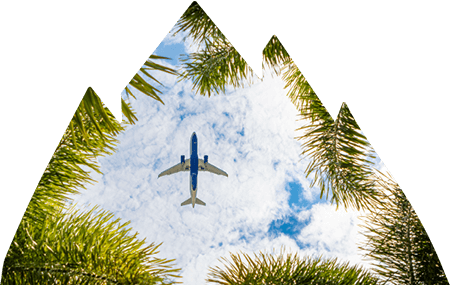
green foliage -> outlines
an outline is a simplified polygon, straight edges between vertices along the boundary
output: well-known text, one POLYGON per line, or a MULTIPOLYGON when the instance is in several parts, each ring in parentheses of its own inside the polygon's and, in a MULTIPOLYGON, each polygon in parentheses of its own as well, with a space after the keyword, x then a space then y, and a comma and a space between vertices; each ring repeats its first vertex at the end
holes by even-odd
POLYGON ((288 68, 295 67, 292 60, 284 47, 276 36, 274 35, 268 42, 263 50, 263 68, 267 67, 273 69, 278 76, 282 69, 286 69, 288 68))
POLYGON ((225 266, 223 269, 218 266, 210 269, 209 277, 206 282, 226 285, 249 284, 295 284, 299 285, 304 284, 330 285, 371 284, 381 284, 381 282, 367 271, 357 266, 350 266, 349 263, 338 263, 337 259, 332 259, 326 260, 301 257, 296 254, 284 254, 283 249, 279 255, 275 256, 270 254, 260 253, 252 258, 246 254, 231 254, 231 262, 222 257, 222 262, 225 266))
POLYGON ((436 252, 429 237, 426 232, 424 227, 417 216, 415 212, 413 216, 415 220, 413 224, 416 230, 415 233, 415 238, 413 239, 415 250, 415 254, 418 260, 417 265, 418 269, 416 273, 417 280, 425 284, 449 284, 448 278, 446 276, 436 252))
POLYGON ((372 173, 372 171, 370 167, 372 163, 368 160, 366 151, 369 146, 367 141, 360 131, 358 126, 345 103, 344 103, 336 120, 317 120, 298 129, 306 132, 298 138, 302 143, 303 150, 302 155, 306 155, 310 160, 306 172, 307 177, 314 172, 314 177, 311 187, 317 182, 321 192, 321 199, 325 192, 327 200, 330 192, 332 192, 331 202, 335 202, 337 205, 343 204, 345 208, 352 206, 357 209, 368 208, 379 202, 378 197, 379 194, 373 186, 373 182, 369 179, 372 173))
MULTIPOLYGON (((33 195, 5 259, 2 275, 2 284, 151 284, 174 283, 168 279, 179 269, 171 269, 170 260, 161 259, 154 257, 158 245, 145 246, 145 241, 137 240, 137 234, 131 235, 128 223, 122 224, 117 220, 112 220, 113 214, 99 210, 96 206, 85 213, 66 208, 69 197, 93 181, 89 174, 90 170, 100 172, 97 157, 112 154, 117 141, 115 136, 124 130, 123 126, 116 121, 109 111, 90 87, 83 98, 50 161, 33 195)), ((127 105, 133 118, 132 109, 127 105)))
POLYGON ((323 120, 328 121, 333 120, 329 114, 326 109, 322 104, 320 100, 311 87, 304 76, 292 61, 289 61, 285 66, 285 71, 283 74, 283 79, 286 83, 285 88, 289 90, 287 95, 299 111, 301 116, 307 118, 313 123, 319 120, 323 120))
POLYGON ((189 35, 194 41, 198 42, 202 42, 207 41, 211 38, 215 39, 224 36, 217 27, 198 4, 195 0, 188 8, 179 20, 176 25, 174 35, 175 35, 179 32, 189 31, 189 35))
POLYGON ((51 215, 41 224, 34 226, 27 225, 27 221, 22 221, 21 228, 17 233, 5 260, 2 284, 159 284, 171 277, 177 277, 173 274, 179 270, 170 268, 172 260, 159 259, 154 256, 159 245, 152 244, 145 247, 145 240, 137 240, 137 233, 130 235, 131 228, 127 227, 129 223, 120 223, 120 219, 113 220, 113 214, 94 207, 88 211, 75 210, 74 208, 51 215))
POLYGON ((175 35, 179 32, 184 32, 189 31, 189 35, 196 43, 203 45, 203 49, 198 52, 185 55, 181 58, 182 65, 184 71, 180 74, 181 80, 191 79, 194 84, 194 90, 198 93, 209 97, 213 94, 225 93, 226 86, 243 87, 246 81, 250 81, 253 74, 251 70, 244 60, 236 50, 224 36, 217 27, 198 4, 194 1, 182 16, 175 26, 175 35))
POLYGON ((208 95, 209 98, 212 93, 225 93, 226 86, 229 85, 236 87, 243 87, 246 81, 251 82, 252 71, 243 59, 231 44, 224 39, 219 38, 220 42, 208 43, 205 45, 205 49, 197 53, 193 53, 181 59, 184 71, 181 75, 183 79, 191 79, 194 84, 194 90, 202 95, 208 95))
MULTIPOLYGON (((154 55, 151 55, 125 88, 125 93, 129 99, 130 96, 136 99, 135 95, 133 94, 132 90, 138 91, 164 104, 162 100, 158 95, 162 92, 150 83, 152 81, 160 85, 163 85, 152 75, 151 71, 158 71, 174 75, 178 74, 175 70, 160 64, 158 64, 153 60, 164 59, 171 59, 166 57, 154 55)), ((121 97, 121 105, 123 114, 132 125, 137 121, 137 117, 134 114, 129 104, 121 97)))
POLYGON ((24 215, 24 219, 28 221, 32 220, 42 222, 46 216, 58 211, 59 208, 64 206, 69 196, 78 193, 80 189, 85 189, 85 184, 94 182, 89 175, 89 168, 99 173, 99 167, 97 161, 97 157, 111 154, 117 142, 115 135, 124 130, 124 127, 114 120, 110 111, 103 105, 98 97, 92 89, 89 87, 63 136, 50 160, 50 161, 41 178, 24 215))
POLYGON ((360 247, 370 259, 375 267, 378 274, 393 284, 409 284, 413 285, 424 284, 449 284, 434 248, 422 224, 405 195, 396 182, 390 176, 377 172, 377 186, 382 190, 385 195, 386 203, 377 205, 377 209, 369 213, 364 219, 365 222, 363 235, 367 238, 367 243, 360 247))

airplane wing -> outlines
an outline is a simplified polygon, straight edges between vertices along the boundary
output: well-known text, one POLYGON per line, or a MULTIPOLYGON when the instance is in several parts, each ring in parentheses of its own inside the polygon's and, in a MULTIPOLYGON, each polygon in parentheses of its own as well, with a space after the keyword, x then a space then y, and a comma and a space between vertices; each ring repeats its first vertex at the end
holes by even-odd
POLYGON ((182 171, 189 171, 190 169, 190 159, 186 159, 184 163, 180 163, 164 171, 158 175, 158 178, 162 176, 173 174, 182 171))
POLYGON ((207 171, 218 175, 222 175, 228 177, 228 174, 222 170, 209 163, 210 162, 204 163, 204 160, 200 159, 198 161, 199 167, 198 171, 207 171))

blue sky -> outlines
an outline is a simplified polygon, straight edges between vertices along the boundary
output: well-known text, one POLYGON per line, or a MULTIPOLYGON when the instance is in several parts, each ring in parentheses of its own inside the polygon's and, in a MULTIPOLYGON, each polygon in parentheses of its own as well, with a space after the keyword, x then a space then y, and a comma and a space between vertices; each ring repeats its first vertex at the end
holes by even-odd
MULTIPOLYGON (((299 135, 296 109, 286 96, 282 79, 266 73, 263 81, 256 80, 254 85, 240 89, 229 88, 226 95, 219 95, 209 98, 193 94, 191 82, 179 82, 175 76, 154 72, 155 77, 165 85, 160 88, 164 105, 146 96, 137 94, 137 100, 130 99, 139 121, 117 137, 120 142, 116 152, 111 156, 99 158, 103 175, 91 173, 96 182, 74 198, 79 207, 97 204, 126 221, 130 220, 133 229, 149 242, 163 242, 159 257, 176 259, 177 266, 182 267, 183 284, 197 284, 205 279, 209 266, 219 265, 218 257, 228 257, 229 252, 250 252, 278 250, 283 246, 305 255, 321 255, 340 258, 351 263, 363 263, 356 247, 362 238, 357 232, 358 212, 339 210, 324 200, 320 200, 318 188, 309 188, 310 182, 304 175, 308 160, 300 160, 301 144, 293 138, 299 135), (180 207, 181 203, 189 197, 189 177, 185 172, 157 178, 160 172, 178 163, 181 155, 189 155, 189 139, 194 130, 198 136, 199 156, 208 155, 210 162, 228 173, 229 177, 217 176, 210 173, 200 173, 198 197, 206 203, 206 207, 180 207)), ((182 35, 173 38, 169 35, 156 50, 155 54, 175 58, 187 50, 191 51, 196 47, 181 40, 182 35)), ((176 61, 166 61, 165 64, 175 65, 176 61)))

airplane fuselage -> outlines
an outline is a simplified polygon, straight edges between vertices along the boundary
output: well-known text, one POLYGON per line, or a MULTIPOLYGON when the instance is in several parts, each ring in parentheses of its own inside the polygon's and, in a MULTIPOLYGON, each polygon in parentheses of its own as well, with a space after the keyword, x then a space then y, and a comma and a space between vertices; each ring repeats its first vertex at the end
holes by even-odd
POLYGON ((191 135, 190 146, 190 161, 191 165, 190 170, 190 189, 192 200, 192 206, 194 207, 195 202, 196 198, 197 185, 198 181, 198 149, 198 141, 195 132, 191 135))
POLYGON ((197 198, 198 182, 198 177, 199 171, 208 172, 213 173, 217 175, 222 175, 228 177, 228 174, 224 171, 211 164, 208 160, 208 155, 204 155, 204 159, 199 159, 198 154, 198 140, 195 132, 191 135, 190 144, 190 158, 186 159, 184 155, 181 156, 181 162, 162 172, 158 176, 158 178, 162 176, 169 175, 183 171, 189 171, 190 175, 190 191, 191 197, 185 201, 181 203, 181 206, 189 205, 190 203, 194 208, 196 203, 206 207, 206 203, 201 200, 197 198))

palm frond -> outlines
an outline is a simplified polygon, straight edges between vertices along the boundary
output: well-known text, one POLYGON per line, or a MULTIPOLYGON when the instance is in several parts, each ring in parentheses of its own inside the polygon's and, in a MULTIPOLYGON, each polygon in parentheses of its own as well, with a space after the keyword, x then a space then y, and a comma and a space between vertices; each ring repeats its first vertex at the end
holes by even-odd
MULTIPOLYGON (((140 92, 164 104, 162 100, 158 95, 162 92, 154 86, 154 83, 163 86, 154 76, 152 71, 158 71, 174 75, 178 74, 176 70, 155 62, 155 60, 168 59, 171 58, 155 55, 151 55, 125 88, 125 94, 129 97, 136 98, 132 90, 140 92)), ((103 103, 93 89, 89 87, 84 96, 81 104, 78 108, 70 125, 71 127, 78 126, 81 130, 86 142, 90 141, 88 136, 84 131, 84 125, 81 117, 85 112, 91 119, 91 121, 97 129, 98 133, 103 137, 103 132, 98 123, 97 120, 104 121, 105 125, 107 131, 113 134, 117 134, 120 131, 116 128, 116 124, 112 123, 111 118, 115 118, 109 113, 108 115, 103 103)), ((134 124, 137 120, 130 104, 121 97, 121 105, 123 114, 127 120, 127 123, 134 124)))
POLYGON ((283 248, 281 252, 278 256, 265 253, 254 254, 253 258, 249 255, 244 253, 238 254, 231 254, 231 260, 224 258, 220 258, 224 268, 217 266, 210 269, 208 276, 207 282, 225 285, 250 284, 302 284, 337 285, 344 284, 348 285, 353 284, 381 284, 380 280, 373 276, 366 270, 358 266, 350 266, 349 263, 340 263, 335 259, 325 259, 319 258, 301 257, 297 254, 285 254, 283 248))
POLYGON ((3 272, 2 284, 54 284, 55 279, 60 284, 172 284, 177 282, 169 280, 180 276, 174 274, 180 270, 172 268, 172 260, 157 258, 158 248, 161 244, 154 244, 146 245, 144 240, 138 240, 137 233, 131 234, 129 223, 121 223, 119 219, 115 219, 112 213, 94 207, 86 211, 76 210, 72 208, 48 216, 44 223, 39 225, 35 224, 31 225, 23 220, 5 260, 3 272))
POLYGON ((389 174, 384 174, 376 171, 376 185, 384 195, 385 203, 377 205, 376 209, 363 218, 362 233, 368 241, 359 247, 375 267, 374 271, 385 280, 397 284, 449 284, 434 248, 421 222, 402 190, 389 174))
POLYGON ((174 34, 175 35, 180 32, 189 31, 189 35, 195 42, 200 43, 211 39, 224 38, 222 33, 196 1, 194 1, 188 8, 177 22, 174 29, 175 29, 174 34))
POLYGON ((24 215, 24 219, 31 221, 36 221, 45 219, 45 217, 64 205, 68 200, 70 195, 78 193, 80 189, 85 189, 85 184, 93 182, 89 174, 89 169, 100 173, 97 161, 97 157, 111 154, 117 142, 115 136, 125 128, 115 120, 112 114, 102 103, 99 98, 91 88, 89 88, 79 105, 70 123, 50 160, 50 161, 41 178, 24 215))
MULTIPOLYGON (((306 172, 307 177, 314 172, 314 177, 311 187, 317 183, 321 191, 321 197, 326 193, 326 200, 331 192, 331 202, 337 205, 343 204, 345 208, 354 207, 357 209, 368 209, 375 203, 379 203, 379 194, 374 187, 371 179, 373 162, 367 158, 374 158, 372 150, 367 140, 360 130, 357 124, 345 103, 344 103, 335 122, 329 117, 323 120, 317 120, 313 123, 310 121, 304 126, 298 129, 305 132, 300 136, 296 138, 302 142, 303 152, 300 154, 310 159, 306 172)), ((315 110, 315 115, 320 111, 315 110)))
MULTIPOLYGON (((148 83, 137 73, 136 73, 131 80, 129 84, 146 95, 160 102, 164 105, 164 102, 159 97, 156 92, 162 93, 160 91, 148 83)), ((145 70, 157 70, 165 72, 171 74, 176 75, 179 73, 175 70, 153 62, 149 59, 171 59, 168 57, 159 56, 151 54, 140 69, 139 67, 139 71, 157 82, 162 85, 163 85, 145 70), (147 65, 148 68, 143 67, 147 65)), ((128 87, 125 87, 125 91, 127 95, 131 94, 132 97, 136 99, 133 94, 128 87)), ((132 119, 128 118, 130 121, 132 119)))
POLYGON ((236 88, 243 87, 247 81, 250 85, 253 73, 245 61, 231 44, 226 41, 219 43, 207 44, 205 49, 197 53, 193 53, 180 59, 182 60, 184 72, 181 75, 180 80, 191 79, 193 83, 195 92, 209 97, 213 94, 225 93, 226 86, 230 85, 236 88))
MULTIPOLYGON (((88 89, 73 117, 46 169, 30 202, 5 259, 2 277, 2 284, 173 284, 171 279, 178 270, 171 267, 171 261, 154 257, 159 246, 154 244, 145 247, 144 241, 137 240, 137 234, 131 235, 127 223, 121 224, 118 219, 113 220, 113 214, 101 210, 96 207, 84 212, 78 211, 73 208, 65 211, 65 206, 71 196, 93 181, 89 174, 90 170, 101 172, 96 158, 112 153, 117 142, 115 138, 119 132, 123 131, 124 127, 116 121, 109 110, 105 107, 92 89, 88 89)), ((129 107, 130 117, 135 115, 129 107)))
POLYGON ((274 35, 268 42, 263 50, 263 70, 266 67, 274 71, 276 75, 280 75, 282 70, 294 63, 292 61, 292 60, 284 47, 281 43, 279 39, 274 35))

